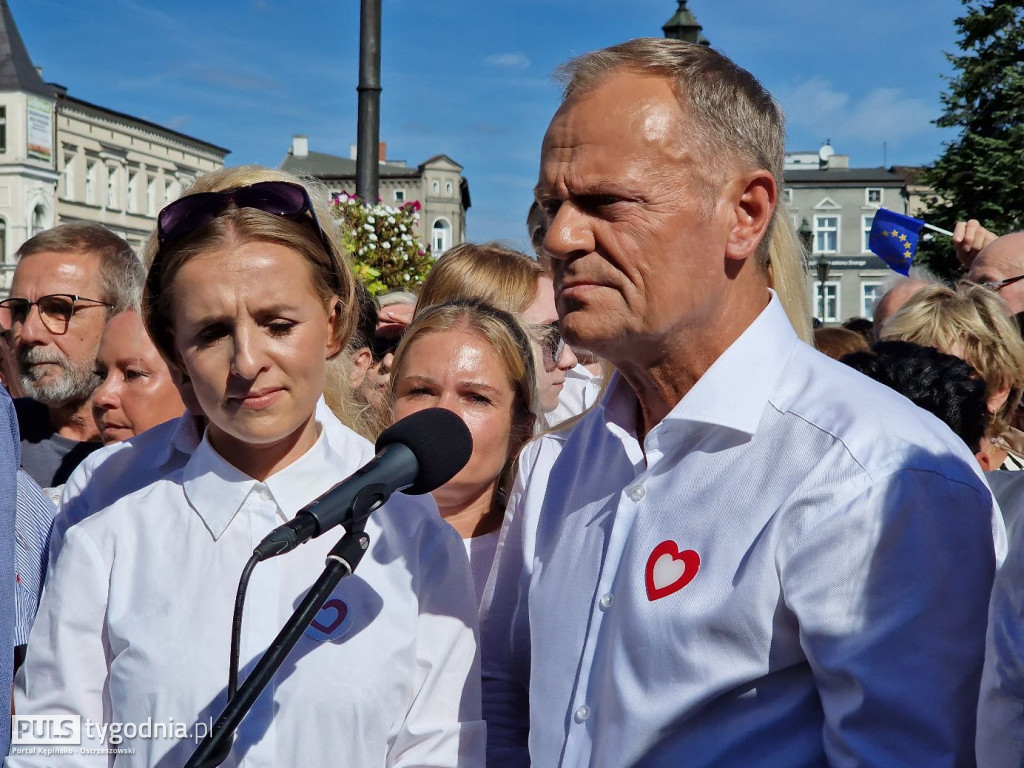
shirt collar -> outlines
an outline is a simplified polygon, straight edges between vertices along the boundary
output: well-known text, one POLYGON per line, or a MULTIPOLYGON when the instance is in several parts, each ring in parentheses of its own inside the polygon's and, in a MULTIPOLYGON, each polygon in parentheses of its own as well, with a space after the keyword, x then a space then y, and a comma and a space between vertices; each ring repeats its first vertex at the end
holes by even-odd
POLYGON ((215 540, 222 535, 251 493, 266 490, 277 507, 278 516, 286 523, 306 504, 331 487, 338 479, 338 458, 331 449, 323 429, 319 428, 321 433, 312 448, 292 463, 261 482, 249 476, 226 461, 211 445, 208 430, 183 469, 183 483, 186 499, 201 518, 215 540))
MULTIPOLYGON (((799 341, 774 291, 770 291, 770 302, 751 324, 719 357, 659 425, 652 428, 653 432, 680 422, 693 422, 721 426, 751 435, 755 434, 765 408, 795 346, 799 341)), ((638 398, 620 374, 615 372, 603 402, 607 421, 635 435, 638 398)))

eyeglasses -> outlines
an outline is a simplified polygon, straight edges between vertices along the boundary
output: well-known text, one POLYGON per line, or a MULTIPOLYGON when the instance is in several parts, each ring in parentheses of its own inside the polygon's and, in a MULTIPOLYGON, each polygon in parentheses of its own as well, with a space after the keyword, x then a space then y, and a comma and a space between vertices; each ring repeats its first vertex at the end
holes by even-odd
POLYGON ((560 333, 558 322, 536 327, 537 339, 543 354, 543 364, 546 371, 550 372, 556 369, 565 349, 565 342, 560 333))
POLYGON ((221 191, 196 193, 179 198, 162 209, 157 220, 157 238, 161 248, 195 231, 220 215, 233 203, 238 208, 249 208, 292 220, 300 220, 306 213, 316 227, 319 238, 334 268, 336 287, 340 290, 339 268, 329 239, 318 218, 308 193, 302 185, 286 181, 268 181, 221 191))
POLYGON ((996 281, 980 282, 979 285, 997 292, 1006 286, 1024 279, 1024 274, 996 281))
POLYGON ((9 332, 16 325, 24 324, 33 306, 38 307, 40 318, 45 328, 54 335, 61 335, 67 332, 71 319, 78 310, 101 306, 111 310, 113 306, 101 300, 87 298, 71 294, 54 294, 41 297, 34 302, 24 298, 9 298, 0 302, 0 328, 9 332))

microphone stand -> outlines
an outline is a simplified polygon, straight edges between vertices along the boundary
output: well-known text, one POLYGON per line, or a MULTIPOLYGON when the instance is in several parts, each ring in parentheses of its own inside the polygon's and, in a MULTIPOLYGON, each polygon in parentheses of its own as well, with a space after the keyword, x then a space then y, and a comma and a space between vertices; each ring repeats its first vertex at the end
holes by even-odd
POLYGON ((367 550, 370 539, 359 524, 345 534, 328 554, 325 569, 234 696, 230 699, 210 732, 199 745, 184 768, 213 768, 222 764, 230 753, 233 736, 238 726, 284 661, 342 578, 352 574, 367 550))

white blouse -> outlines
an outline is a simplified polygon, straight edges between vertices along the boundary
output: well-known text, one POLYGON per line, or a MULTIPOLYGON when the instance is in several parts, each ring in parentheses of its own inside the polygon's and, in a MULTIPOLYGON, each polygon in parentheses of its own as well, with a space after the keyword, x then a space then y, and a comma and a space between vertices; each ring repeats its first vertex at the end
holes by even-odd
MULTIPOLYGON (((191 738, 125 737, 112 766, 182 766, 225 705, 231 616, 238 578, 253 549, 266 534, 356 468, 362 439, 348 430, 340 436, 322 435, 305 455, 264 482, 255 481, 222 459, 205 438, 185 466, 73 527, 43 599, 16 690, 18 715, 69 713, 82 716, 82 747, 112 748, 111 737, 100 738, 98 724, 111 724, 129 734, 147 721, 171 734, 184 723, 191 738)), ((482 766, 485 729, 480 717, 475 595, 465 554, 457 534, 441 519, 429 496, 395 496, 366 523, 371 546, 354 575, 343 579, 241 725, 226 766, 482 766)), ((322 570, 325 556, 343 532, 340 528, 255 568, 249 587, 242 636, 243 681, 322 570)), ((108 766, 108 756, 74 750, 59 758, 62 766, 108 766)), ((38 755, 9 758, 10 766, 48 765, 55 759, 38 755)))

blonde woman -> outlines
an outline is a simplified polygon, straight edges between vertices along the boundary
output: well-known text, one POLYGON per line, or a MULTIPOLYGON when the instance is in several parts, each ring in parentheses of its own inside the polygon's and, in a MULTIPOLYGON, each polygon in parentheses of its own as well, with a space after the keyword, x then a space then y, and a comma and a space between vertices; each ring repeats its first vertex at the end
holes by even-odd
POLYGON ((536 370, 541 414, 548 414, 556 408, 568 372, 576 366, 577 360, 570 347, 563 342, 560 334, 552 279, 537 262, 522 253, 494 243, 479 244, 465 243, 451 249, 442 256, 429 274, 418 299, 417 314, 430 306, 457 299, 479 300, 512 315, 526 327, 535 343, 537 362, 536 370))
MULTIPOLYGON (((232 608, 238 577, 260 539, 359 467, 374 450, 367 440, 339 425, 330 430, 318 414, 329 360, 341 352, 355 324, 354 276, 339 251, 314 193, 279 172, 250 168, 217 172, 161 211, 144 304, 146 325, 157 348, 188 382, 206 420, 205 434, 184 465, 71 528, 40 608, 16 696, 18 714, 70 713, 107 731, 115 725, 153 723, 153 738, 126 738, 116 759, 107 756, 99 732, 83 732, 88 750, 60 759, 61 766, 182 765, 195 747, 195 738, 183 739, 173 724, 183 724, 191 736, 224 708, 232 608)), ((483 762, 474 602, 468 569, 458 537, 439 519, 430 500, 397 495, 366 522, 371 546, 357 573, 341 582, 241 725, 228 764, 394 766, 477 766, 483 762)), ((326 535, 254 569, 241 634, 241 666, 248 667, 263 653, 318 575, 336 536, 326 535)), ((11 766, 48 765, 49 757, 27 755, 8 758, 11 766)))
POLYGON ((909 341, 959 357, 974 367, 987 384, 989 417, 983 449, 978 459, 987 471, 1008 463, 1019 467, 1008 443, 1015 435, 1010 423, 1024 392, 1024 340, 1004 301, 994 292, 977 284, 963 283, 954 288, 935 284, 919 289, 885 324, 882 338, 909 341))
POLYGON ((530 438, 538 412, 538 395, 528 334, 510 314, 480 302, 461 300, 431 306, 419 311, 403 338, 394 359, 392 384, 395 420, 428 407, 444 407, 457 413, 468 426, 473 438, 473 454, 463 471, 432 493, 443 518, 463 539, 472 569, 478 600, 491 567, 504 514, 513 463, 523 445, 530 438))

